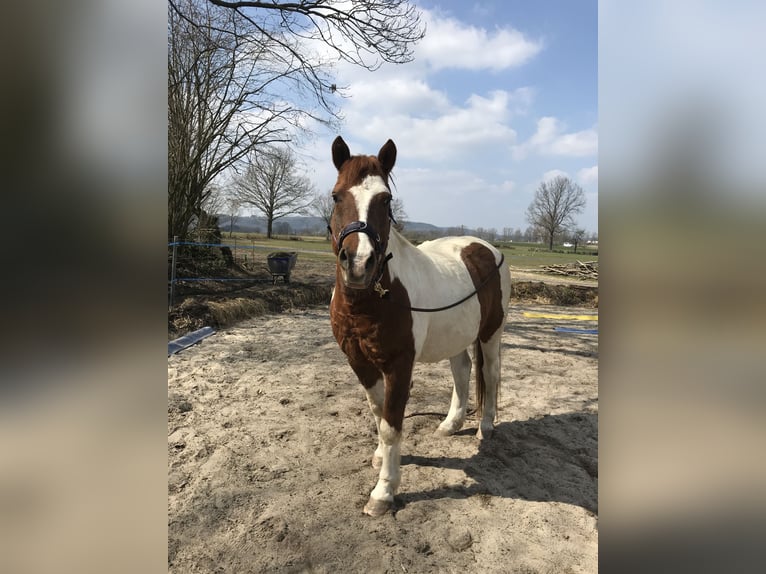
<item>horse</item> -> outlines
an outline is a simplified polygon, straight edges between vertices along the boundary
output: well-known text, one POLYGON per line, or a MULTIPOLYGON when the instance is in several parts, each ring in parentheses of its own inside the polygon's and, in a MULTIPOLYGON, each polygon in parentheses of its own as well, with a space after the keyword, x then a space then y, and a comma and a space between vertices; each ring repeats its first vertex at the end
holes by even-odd
POLYGON ((332 160, 339 173, 332 194, 334 205, 328 226, 336 259, 336 279, 330 305, 330 321, 334 336, 364 390, 377 427, 378 443, 372 459, 372 467, 380 470, 377 482, 364 508, 365 515, 380 516, 394 509, 394 496, 401 482, 400 459, 403 418, 410 391, 414 364, 449 359, 454 382, 449 412, 436 431, 445 437, 462 429, 466 416, 472 360, 468 350, 472 346, 476 364, 476 406, 481 420, 476 434, 480 440, 489 440, 493 431, 500 377, 500 348, 510 295, 510 273, 502 254, 488 242, 472 236, 445 237, 414 246, 392 226, 390 179, 398 151, 390 138, 376 155, 352 155, 346 142, 339 135, 332 144, 332 160))

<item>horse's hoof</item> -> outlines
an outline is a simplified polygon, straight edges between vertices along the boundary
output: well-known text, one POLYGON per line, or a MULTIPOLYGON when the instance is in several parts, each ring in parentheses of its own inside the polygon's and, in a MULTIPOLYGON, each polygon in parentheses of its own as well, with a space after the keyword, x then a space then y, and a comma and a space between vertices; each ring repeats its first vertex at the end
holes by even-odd
POLYGON ((370 497, 364 508, 363 512, 369 516, 378 517, 387 513, 393 506, 393 501, 380 500, 370 497))
POLYGON ((442 436, 450 436, 458 432, 462 427, 462 423, 458 424, 447 424, 446 422, 442 422, 436 429, 435 434, 442 436))
POLYGON ((494 426, 486 426, 480 425, 480 426, 477 432, 477 439, 482 440, 490 439, 494 432, 494 426))
POLYGON ((375 454, 372 458, 372 463, 371 461, 372 468, 376 470, 380 470, 382 466, 382 457, 375 454))

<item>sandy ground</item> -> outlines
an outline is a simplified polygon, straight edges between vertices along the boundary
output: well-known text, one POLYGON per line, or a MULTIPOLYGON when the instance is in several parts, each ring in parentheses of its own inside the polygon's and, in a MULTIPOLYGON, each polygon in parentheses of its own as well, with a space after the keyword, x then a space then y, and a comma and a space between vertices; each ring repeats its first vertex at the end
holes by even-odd
POLYGON ((462 432, 448 438, 433 433, 449 407, 451 380, 448 362, 417 366, 405 421, 401 481, 396 512, 374 520, 361 512, 378 474, 369 466, 376 442, 374 423, 361 388, 331 335, 327 308, 312 308, 256 318, 218 333, 168 359, 169 571, 174 573, 221 572, 377 572, 400 573, 461 572, 576 573, 597 571, 597 409, 598 337, 558 332, 553 327, 595 328, 596 322, 528 317, 525 312, 590 315, 598 312, 589 308, 513 305, 503 341, 503 384, 494 438, 482 444, 474 437, 477 421, 470 415, 462 432))

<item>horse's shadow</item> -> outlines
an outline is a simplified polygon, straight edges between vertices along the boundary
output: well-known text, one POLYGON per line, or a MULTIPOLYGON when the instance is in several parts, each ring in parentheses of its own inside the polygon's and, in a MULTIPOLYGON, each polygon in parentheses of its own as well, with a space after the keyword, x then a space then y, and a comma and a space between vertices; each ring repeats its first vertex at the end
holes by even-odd
MULTIPOLYGON (((563 502, 580 506, 594 513, 598 513, 597 481, 598 475, 597 418, 596 413, 581 412, 558 415, 549 415, 529 420, 499 423, 492 438, 479 442, 479 451, 474 455, 467 458, 402 455, 401 465, 416 465, 461 470, 471 479, 469 486, 451 485, 425 491, 405 492, 395 497, 399 508, 418 501, 444 498, 503 497, 534 501, 563 502)), ((463 429, 458 435, 475 435, 475 429, 463 429)))

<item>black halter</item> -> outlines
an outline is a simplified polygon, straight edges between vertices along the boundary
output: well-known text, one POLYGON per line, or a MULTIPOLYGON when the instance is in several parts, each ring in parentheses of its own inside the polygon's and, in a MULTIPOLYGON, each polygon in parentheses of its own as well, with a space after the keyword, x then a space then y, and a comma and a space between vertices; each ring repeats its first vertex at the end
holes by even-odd
MULTIPOLYGON (((337 239, 331 227, 328 224, 327 228, 331 235, 338 251, 339 252, 346 237, 354 233, 364 233, 369 237, 372 243, 375 253, 380 257, 384 255, 386 247, 382 242, 379 234, 365 222, 361 221, 353 221, 346 225, 341 231, 337 239)), ((380 268, 376 274, 373 284, 374 289, 382 298, 389 292, 381 286, 380 282, 384 274, 387 262, 394 256, 390 253, 381 258, 380 268)), ((391 220, 395 222, 391 213, 389 213, 391 220)))
MULTIPOLYGON (((376 253, 382 254, 385 248, 382 244, 380 234, 377 232, 365 222, 361 221, 352 221, 343 228, 337 238, 336 238, 330 225, 327 225, 327 229, 331 235, 339 251, 345 238, 352 233, 365 233, 371 239, 376 253)), ((397 222, 393 215, 392 207, 389 204, 389 218, 395 225, 397 222)))
MULTIPOLYGON (((342 229, 337 239, 333 234, 333 238, 339 251, 345 238, 354 233, 363 233, 367 235, 373 244, 374 249, 376 253, 382 253, 383 247, 380 236, 376 231, 365 222, 361 221, 352 221, 342 229)), ((328 229, 332 235, 332 228, 328 225, 328 229)))

